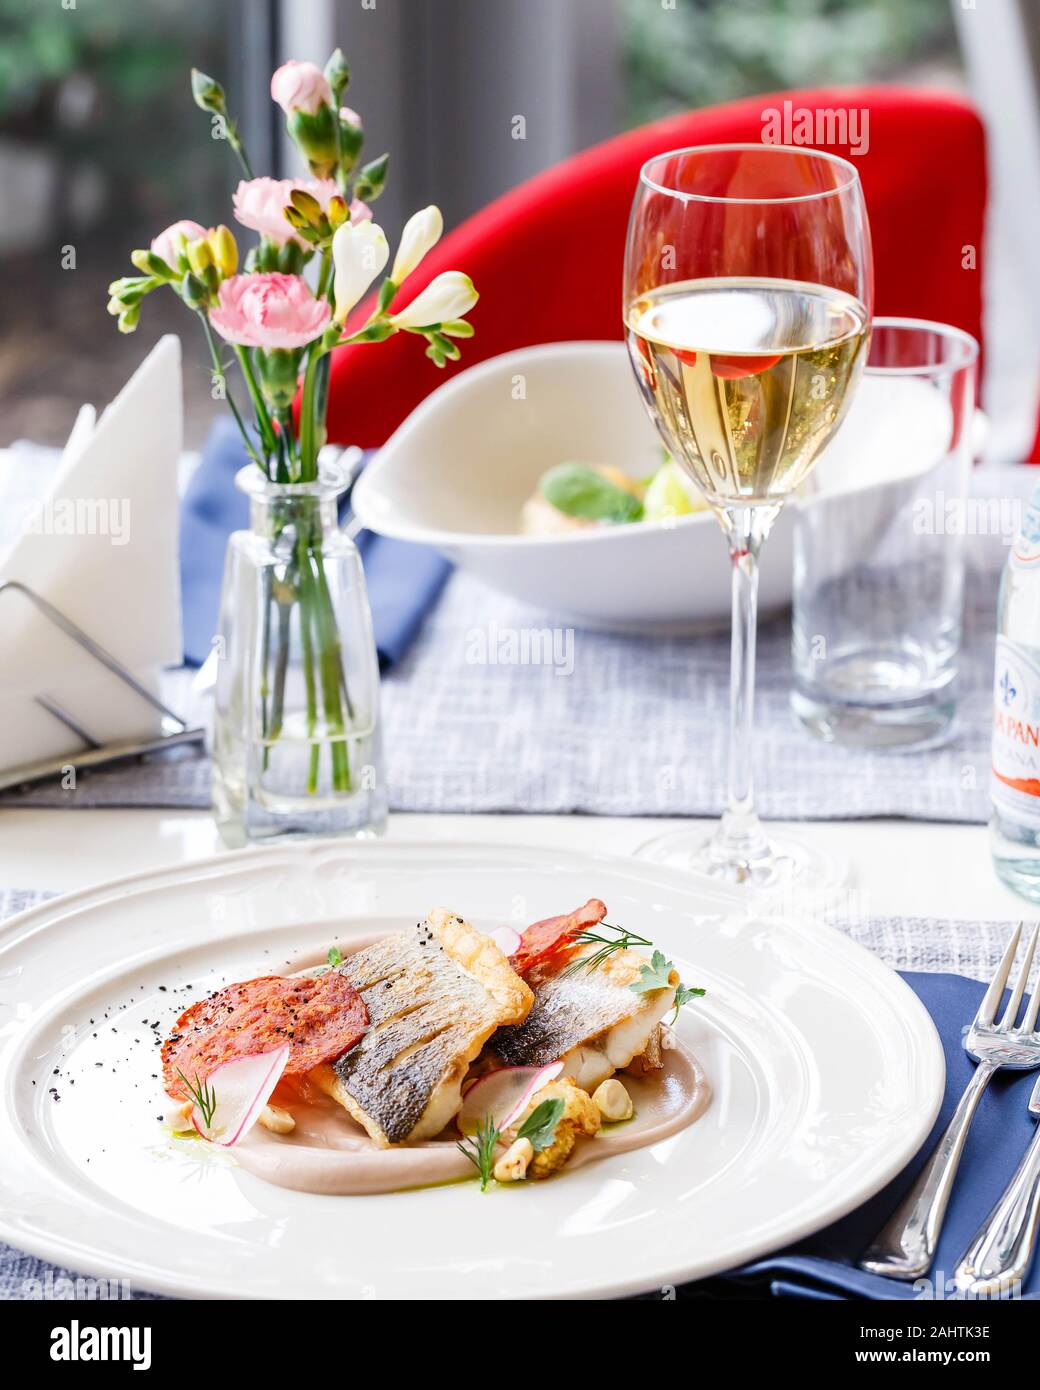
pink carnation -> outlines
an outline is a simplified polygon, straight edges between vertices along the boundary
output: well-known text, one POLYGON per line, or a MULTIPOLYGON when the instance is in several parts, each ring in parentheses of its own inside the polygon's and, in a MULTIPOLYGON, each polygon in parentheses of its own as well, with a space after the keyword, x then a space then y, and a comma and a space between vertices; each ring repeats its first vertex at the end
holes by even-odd
POLYGON ((314 114, 320 106, 332 104, 332 95, 330 87, 322 71, 313 63, 290 60, 276 70, 271 80, 271 97, 288 116, 294 110, 301 110, 310 115, 314 114))
POLYGON ((180 220, 170 225, 151 241, 151 250, 172 268, 176 269, 180 246, 180 239, 184 238, 188 242, 194 241, 207 235, 207 229, 193 220, 180 220))
POLYGON ((224 281, 220 286, 217 305, 210 313, 210 323, 224 339, 234 344, 268 350, 301 348, 320 336, 331 319, 331 307, 326 301, 317 299, 301 277, 276 273, 255 273, 235 276, 224 281))
MULTIPOLYGON (((317 200, 323 212, 327 212, 330 200, 340 192, 332 179, 294 179, 276 180, 265 176, 248 181, 241 180, 233 196, 234 215, 239 222, 277 244, 292 240, 304 245, 303 240, 295 235, 284 214, 294 190, 298 189, 306 192, 317 200)), ((351 221, 369 220, 372 215, 371 208, 356 198, 351 205, 351 221)))

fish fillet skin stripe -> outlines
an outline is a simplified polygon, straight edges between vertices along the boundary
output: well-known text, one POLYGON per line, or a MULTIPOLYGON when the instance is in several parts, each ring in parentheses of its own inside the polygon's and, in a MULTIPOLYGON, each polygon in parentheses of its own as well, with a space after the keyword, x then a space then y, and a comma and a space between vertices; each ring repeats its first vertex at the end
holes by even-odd
POLYGON ((380 1147, 419 1142, 439 1134, 460 1108, 462 1080, 489 1037, 502 1025, 521 1022, 529 1013, 534 995, 493 941, 447 909, 435 908, 411 930, 384 938, 346 957, 335 969, 358 989, 370 1015, 370 1028, 357 1047, 333 1064, 319 1067, 311 1076, 317 1085, 346 1109, 380 1147))
MULTIPOLYGON (((657 1026, 673 1005, 678 973, 672 970, 667 987, 638 993, 630 987, 640 981, 642 968, 650 963, 647 957, 636 950, 624 949, 616 951, 591 970, 573 969, 539 980, 534 986, 534 1006, 521 1025, 504 1027, 491 1041, 490 1048, 503 1066, 539 1066, 562 1059, 566 1074, 575 1078, 584 1089, 595 1086, 643 1052, 657 1026)), ((596 947, 586 944, 569 962, 570 968, 595 954, 596 947)))

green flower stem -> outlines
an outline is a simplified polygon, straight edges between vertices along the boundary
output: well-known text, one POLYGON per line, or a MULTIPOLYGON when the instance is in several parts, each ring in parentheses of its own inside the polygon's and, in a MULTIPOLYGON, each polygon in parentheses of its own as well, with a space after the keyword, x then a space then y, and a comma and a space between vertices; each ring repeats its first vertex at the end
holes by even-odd
POLYGON ((341 648, 335 614, 325 575, 320 536, 310 536, 301 555, 300 610, 306 609, 312 622, 317 645, 317 667, 332 762, 332 782, 334 790, 343 792, 351 790, 349 755, 343 740, 346 729, 342 698, 344 687, 341 648))
POLYGON ((319 670, 325 713, 326 726, 332 736, 330 743, 333 772, 333 786, 338 791, 350 791, 351 780, 348 750, 342 738, 346 731, 341 696, 343 688, 342 656, 335 616, 324 580, 324 570, 320 550, 311 556, 319 580, 314 592, 313 614, 320 647, 319 670))
POLYGON ((298 474, 298 469, 294 469, 293 464, 299 457, 294 431, 294 426, 291 405, 277 409, 276 416, 280 428, 279 433, 280 441, 284 446, 287 474, 293 482, 304 480, 298 474))
MULTIPOLYGON (((319 438, 320 426, 324 419, 324 394, 323 385, 327 385, 328 364, 325 360, 327 352, 318 339, 309 350, 303 385, 300 415, 300 440, 301 481, 311 481, 317 478, 317 455, 320 444, 319 438)), ((334 265, 330 247, 325 247, 322 252, 321 266, 316 294, 318 298, 330 298, 329 293, 334 265)))
POLYGON ((307 732, 310 740, 308 782, 308 794, 315 795, 318 789, 318 772, 320 752, 320 745, 315 739, 317 724, 317 690, 314 665, 310 605, 305 599, 307 588, 304 577, 309 568, 308 542, 302 531, 297 543, 297 565, 300 578, 299 591, 299 622, 307 706, 307 732))
MULTIPOLYGON (((272 631, 273 663, 270 719, 264 722, 267 734, 263 765, 267 770, 271 747, 283 733, 285 694, 291 647, 291 614, 296 607, 306 701, 306 726, 309 743, 308 795, 318 794, 321 751, 327 742, 331 761, 331 787, 335 792, 348 793, 353 790, 349 751, 344 740, 355 717, 347 690, 336 613, 324 566, 321 515, 311 498, 294 501, 274 525, 273 540, 290 528, 295 529, 295 539, 280 586, 284 596, 277 599, 278 616, 277 629, 272 631)), ((264 658, 265 674, 270 659, 264 658)))
POLYGON ((333 272, 334 264, 330 245, 322 249, 322 259, 317 290, 316 294, 318 298, 327 297, 333 272))
POLYGON ((273 600, 271 574, 270 568, 265 566, 262 576, 262 622, 263 626, 260 665, 261 734, 264 743, 263 762, 263 771, 267 770, 269 758, 268 740, 270 727, 269 712, 270 685, 269 680, 271 619, 273 600))
POLYGON ((244 442, 248 456, 267 474, 266 464, 254 448, 241 415, 231 394, 214 336, 206 314, 201 311, 197 311, 201 322, 209 349, 213 366, 214 375, 224 383, 225 398, 231 410, 244 442))
POLYGON ((347 690, 345 675, 342 664, 342 653, 335 617, 334 607, 320 550, 315 553, 317 585, 322 611, 329 616, 334 650, 330 654, 331 671, 337 690, 341 692, 346 706, 349 719, 353 724, 355 717, 355 712, 347 690))
POLYGON ((255 411, 264 449, 269 456, 279 453, 279 441, 273 427, 269 413, 257 380, 246 348, 236 344, 234 349, 240 365, 255 411))
POLYGON ((348 171, 343 166, 343 159, 342 136, 339 113, 342 100, 343 87, 333 90, 333 103, 335 134, 335 150, 336 158, 335 179, 340 192, 349 205, 350 201, 348 171))
POLYGON ((314 417, 317 449, 320 450, 327 438, 325 426, 331 363, 331 354, 326 352, 321 355, 316 373, 314 417))
POLYGON ((317 479, 317 449, 315 399, 315 388, 317 377, 317 366, 321 355, 316 348, 312 348, 308 361, 304 376, 300 415, 300 447, 301 481, 308 482, 317 479))
POLYGON ((290 644, 291 604, 278 601, 278 632, 276 648, 270 725, 268 732, 268 741, 273 743, 280 735, 283 729, 285 689, 288 667, 290 644))
MULTIPOLYGON (((339 347, 361 343, 381 342, 401 331, 391 323, 385 313, 377 312, 356 332, 349 336, 338 339, 332 346, 339 347)), ((421 333, 421 330, 406 329, 402 331, 421 333)))
POLYGON ((255 177, 243 143, 238 133, 237 126, 225 115, 225 125, 228 141, 237 158, 246 178, 250 181, 255 177))

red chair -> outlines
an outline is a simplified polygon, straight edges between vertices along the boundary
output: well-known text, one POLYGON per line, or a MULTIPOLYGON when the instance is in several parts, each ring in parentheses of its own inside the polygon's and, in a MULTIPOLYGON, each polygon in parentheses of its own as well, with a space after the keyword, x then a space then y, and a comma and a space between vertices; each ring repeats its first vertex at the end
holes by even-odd
MULTIPOLYGON (((852 159, 860 170, 872 226, 877 314, 900 314, 950 322, 981 339, 981 260, 986 179, 984 133, 979 117, 967 102, 953 94, 885 87, 794 92, 746 99, 669 118, 622 135, 567 160, 499 198, 446 236, 411 279, 409 299, 444 269, 462 269, 471 275, 482 297, 471 316, 477 336, 462 343, 463 360, 446 368, 449 373, 514 348, 563 339, 615 339, 621 337, 621 276, 628 215, 640 166, 653 154, 684 145, 760 140, 765 111, 790 101, 795 109, 863 108, 870 113, 866 153, 858 156, 837 145, 823 146, 852 159)), ((403 333, 379 347, 353 346, 336 351, 331 370, 328 423, 330 440, 370 447, 382 444, 416 405, 445 379, 423 356, 421 341, 403 333)), ((368 304, 350 321, 356 325, 369 311, 368 304)))

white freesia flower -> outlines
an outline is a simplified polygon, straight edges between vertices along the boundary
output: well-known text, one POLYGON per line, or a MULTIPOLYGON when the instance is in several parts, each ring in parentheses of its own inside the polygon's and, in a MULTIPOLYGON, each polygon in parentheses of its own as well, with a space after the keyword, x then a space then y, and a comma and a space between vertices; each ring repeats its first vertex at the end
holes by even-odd
POLYGON ((421 328, 462 318, 475 304, 479 297, 469 276, 459 271, 448 271, 439 275, 403 310, 391 318, 390 322, 398 329, 421 328))
POLYGON ((340 324, 362 297, 377 275, 383 271, 389 258, 389 246, 382 228, 372 221, 356 222, 350 221, 341 226, 333 237, 332 248, 335 270, 334 292, 336 305, 336 319, 340 324))
POLYGON ((393 282, 399 285, 418 265, 439 239, 443 231, 443 218, 438 206, 431 205, 412 215, 404 227, 390 277, 393 282))

